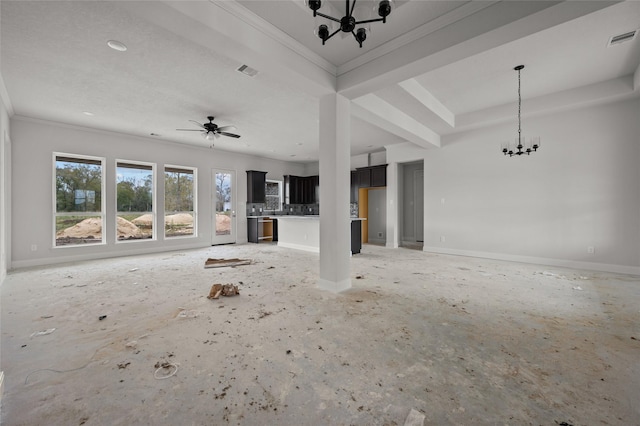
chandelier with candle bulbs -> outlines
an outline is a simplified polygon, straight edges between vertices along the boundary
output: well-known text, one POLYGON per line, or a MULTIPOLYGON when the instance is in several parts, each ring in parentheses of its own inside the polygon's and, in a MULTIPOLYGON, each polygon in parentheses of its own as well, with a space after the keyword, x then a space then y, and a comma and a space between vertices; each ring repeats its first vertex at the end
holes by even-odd
POLYGON ((502 151, 504 155, 513 156, 529 155, 533 152, 536 152, 540 146, 540 137, 533 137, 529 142, 525 144, 525 140, 522 136, 521 127, 521 71, 524 67, 524 65, 518 65, 513 69, 518 72, 518 135, 515 141, 515 146, 512 146, 508 143, 502 145, 502 151))
POLYGON ((370 19, 366 16, 354 16, 354 12, 356 0, 351 1, 345 0, 345 15, 339 19, 328 15, 319 11, 322 6, 322 0, 306 0, 307 5, 313 12, 314 17, 321 17, 330 21, 327 23, 322 23, 318 25, 315 31, 316 35, 321 39, 323 44, 340 31, 352 34, 362 49, 362 43, 367 39, 367 34, 370 30, 369 24, 373 22, 381 22, 386 23, 386 18, 391 12, 394 6, 394 0, 385 0, 377 1, 374 7, 374 11, 381 18, 370 19))

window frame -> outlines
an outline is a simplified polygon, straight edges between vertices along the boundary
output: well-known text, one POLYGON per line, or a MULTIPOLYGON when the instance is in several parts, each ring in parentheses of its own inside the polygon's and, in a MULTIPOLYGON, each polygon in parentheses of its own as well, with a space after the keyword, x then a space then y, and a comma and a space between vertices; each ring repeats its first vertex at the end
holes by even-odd
POLYGON ((148 162, 120 159, 116 159, 114 169, 115 185, 114 198, 115 214, 114 218, 115 224, 114 236, 116 244, 129 243, 136 243, 153 241, 157 241, 157 231, 158 227, 157 212, 157 175, 156 177, 157 164, 148 162), (152 211, 151 211, 153 223, 152 234, 151 238, 140 239, 136 240, 118 240, 118 229, 117 219, 119 214, 118 209, 118 172, 119 164, 126 164, 134 166, 138 166, 151 167, 152 175, 152 211))
POLYGON ((52 213, 52 249, 62 249, 93 246, 103 246, 107 244, 105 235, 106 213, 106 158, 79 154, 75 154, 59 152, 52 152, 52 213), (65 158, 71 160, 78 160, 79 164, 83 160, 95 162, 100 162, 100 166, 101 172, 100 176, 101 180, 100 185, 101 195, 100 212, 73 212, 72 214, 66 213, 59 214, 57 210, 57 164, 58 158, 65 158), (81 244, 57 245, 57 218, 62 216, 81 216, 94 217, 99 216, 101 220, 102 226, 101 238, 100 242, 88 244, 81 244))
POLYGON ((193 167, 168 164, 164 164, 163 171, 163 216, 162 226, 163 232, 163 237, 164 241, 177 239, 198 238, 198 217, 197 213, 198 197, 197 198, 198 189, 197 167, 193 167), (166 201, 167 197, 166 180, 166 173, 167 171, 171 172, 188 171, 192 172, 193 178, 193 185, 192 189, 193 193, 193 209, 191 213, 193 217, 193 233, 190 235, 181 235, 167 236, 166 227, 166 220, 167 212, 166 201), (175 169, 173 170, 166 170, 168 169, 175 169))
MULTIPOLYGON (((284 200, 284 196, 283 192, 284 184, 282 180, 269 179, 265 179, 265 186, 269 183, 277 183, 278 185, 278 194, 279 199, 278 204, 279 208, 273 210, 276 211, 281 211, 282 209, 283 204, 284 200)), ((269 197, 275 197, 268 194, 265 187, 265 207, 266 207, 266 198, 269 197)), ((271 209, 267 209, 265 210, 269 210, 271 209)))

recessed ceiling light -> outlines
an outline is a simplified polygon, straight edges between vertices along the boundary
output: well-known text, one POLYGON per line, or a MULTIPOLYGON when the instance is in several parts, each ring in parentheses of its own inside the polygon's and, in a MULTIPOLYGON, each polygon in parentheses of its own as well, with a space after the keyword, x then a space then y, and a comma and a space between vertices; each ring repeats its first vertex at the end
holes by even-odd
POLYGON ((290 157, 296 157, 296 154, 291 154, 290 157))
POLYGON ((127 46, 123 44, 123 43, 116 40, 109 40, 107 43, 108 46, 113 49, 117 51, 123 52, 127 50, 127 46))
POLYGON ((94 116, 95 114, 91 112, 87 111, 84 111, 83 114, 87 116, 94 116))
POLYGON ((151 131, 150 136, 159 137, 162 135, 152 132, 151 131))

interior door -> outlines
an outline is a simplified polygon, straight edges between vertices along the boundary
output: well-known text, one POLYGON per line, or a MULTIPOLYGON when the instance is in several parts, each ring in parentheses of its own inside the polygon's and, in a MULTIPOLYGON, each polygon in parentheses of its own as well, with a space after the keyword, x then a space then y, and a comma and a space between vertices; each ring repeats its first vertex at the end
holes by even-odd
POLYGON ((213 225, 212 245, 236 243, 236 215, 235 186, 236 176, 235 171, 230 170, 214 169, 212 174, 214 191, 213 196, 213 206, 212 211, 214 212, 213 225))

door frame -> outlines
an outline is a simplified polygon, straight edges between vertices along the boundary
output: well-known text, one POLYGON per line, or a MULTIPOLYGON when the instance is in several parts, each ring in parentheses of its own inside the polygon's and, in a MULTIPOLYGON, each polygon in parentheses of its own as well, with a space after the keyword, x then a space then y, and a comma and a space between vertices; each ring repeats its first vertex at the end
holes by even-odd
POLYGON ((237 192, 237 174, 235 170, 217 168, 213 168, 211 176, 212 187, 211 200, 211 209, 212 213, 211 218, 212 229, 211 234, 211 245, 230 244, 236 243, 237 235, 237 204, 236 200, 237 192), (227 235, 217 235, 216 230, 216 211, 217 176, 218 173, 231 174, 231 203, 230 207, 231 215, 231 232, 227 235))

